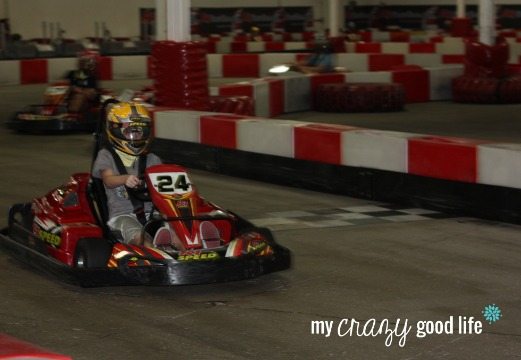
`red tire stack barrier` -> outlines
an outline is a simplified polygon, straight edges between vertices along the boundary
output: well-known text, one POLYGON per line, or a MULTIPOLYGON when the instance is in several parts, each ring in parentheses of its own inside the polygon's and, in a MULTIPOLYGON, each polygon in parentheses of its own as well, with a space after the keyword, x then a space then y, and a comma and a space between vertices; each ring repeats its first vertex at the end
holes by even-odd
POLYGON ((405 101, 404 87, 400 84, 378 83, 343 83, 339 84, 323 84, 318 87, 314 95, 314 102, 316 111, 333 112, 382 112, 399 111, 403 109, 405 101))
POLYGON ((230 113, 239 115, 243 115, 254 116, 254 108, 253 99, 249 96, 210 96, 210 107, 209 111, 215 112, 230 113))
POLYGON ((452 83, 453 99, 456 102, 467 103, 517 103, 521 102, 521 95, 518 94, 521 89, 521 82, 514 78, 507 78, 508 70, 509 48, 506 42, 502 42, 494 46, 490 46, 477 42, 470 41, 466 43, 465 66, 464 75, 454 79, 452 83))
POLYGON ((188 42, 156 41, 152 47, 152 63, 154 78, 154 84, 156 91, 156 103, 160 106, 168 106, 198 110, 207 110, 209 102, 209 96, 206 54, 206 47, 205 43, 199 42, 188 42))
POLYGON ((507 42, 500 43, 493 46, 489 46, 479 42, 467 41, 465 48, 465 70, 464 75, 474 77, 490 77, 501 78, 507 75, 508 70, 509 48, 507 42))
POLYGON ((499 97, 500 79, 494 78, 482 78, 466 76, 461 76, 454 79, 452 83, 453 93, 453 101, 463 103, 474 103, 493 104, 499 102, 499 97))
POLYGON ((500 103, 521 103, 521 76, 512 76, 514 77, 507 78, 502 80, 500 86, 498 94, 500 103))

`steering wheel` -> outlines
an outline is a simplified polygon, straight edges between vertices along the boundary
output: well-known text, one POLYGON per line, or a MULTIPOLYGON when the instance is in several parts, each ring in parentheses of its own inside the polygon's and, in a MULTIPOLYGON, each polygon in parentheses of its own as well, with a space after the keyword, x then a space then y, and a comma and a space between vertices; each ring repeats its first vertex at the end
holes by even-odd
POLYGON ((132 197, 140 201, 147 202, 151 201, 150 194, 149 194, 146 182, 144 178, 144 176, 139 176, 140 184, 134 188, 132 188, 126 187, 127 193, 132 197))

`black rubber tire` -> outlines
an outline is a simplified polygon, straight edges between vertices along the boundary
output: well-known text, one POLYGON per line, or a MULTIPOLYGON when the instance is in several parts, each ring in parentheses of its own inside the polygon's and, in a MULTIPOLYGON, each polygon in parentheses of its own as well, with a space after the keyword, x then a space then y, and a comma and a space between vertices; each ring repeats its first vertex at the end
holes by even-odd
POLYGON ((103 239, 93 238, 86 238, 79 241, 76 248, 74 260, 74 268, 95 268, 106 267, 112 251, 112 245, 107 241, 103 239))

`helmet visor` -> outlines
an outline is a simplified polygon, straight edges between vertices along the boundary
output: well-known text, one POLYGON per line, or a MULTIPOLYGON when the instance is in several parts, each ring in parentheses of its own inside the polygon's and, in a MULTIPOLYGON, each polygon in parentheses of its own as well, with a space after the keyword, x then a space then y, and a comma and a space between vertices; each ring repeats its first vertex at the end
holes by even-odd
POLYGON ((122 125, 121 132, 123 136, 126 140, 133 141, 137 141, 144 140, 148 139, 150 130, 148 124, 137 125, 130 123, 123 123, 122 125))

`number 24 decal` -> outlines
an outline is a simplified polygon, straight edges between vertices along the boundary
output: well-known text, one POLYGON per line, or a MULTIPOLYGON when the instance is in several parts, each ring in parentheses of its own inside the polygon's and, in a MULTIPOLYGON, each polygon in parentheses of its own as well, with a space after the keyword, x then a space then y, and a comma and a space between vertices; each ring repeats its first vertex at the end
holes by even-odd
POLYGON ((191 191, 192 187, 186 173, 159 173, 157 174, 152 174, 151 178, 154 188, 156 188, 159 193, 168 194, 184 194, 191 191))

